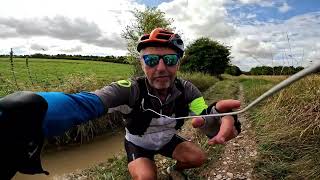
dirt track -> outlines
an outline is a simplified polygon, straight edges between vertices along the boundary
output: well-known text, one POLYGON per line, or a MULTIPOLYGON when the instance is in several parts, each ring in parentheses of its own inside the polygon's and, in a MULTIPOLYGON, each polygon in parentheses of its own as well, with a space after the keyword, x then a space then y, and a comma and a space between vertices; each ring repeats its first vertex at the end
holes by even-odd
MULTIPOLYGON (((247 118, 247 114, 243 113, 238 116, 242 124, 242 130, 241 134, 234 139, 228 142, 225 147, 224 152, 219 160, 219 161, 214 162, 210 165, 211 171, 202 174, 209 179, 247 179, 247 180, 251 179, 255 179, 252 173, 253 171, 253 165, 252 161, 256 158, 257 154, 255 136, 253 129, 250 122, 247 118)), ((244 99, 242 87, 240 86, 239 100, 244 103, 244 99)))

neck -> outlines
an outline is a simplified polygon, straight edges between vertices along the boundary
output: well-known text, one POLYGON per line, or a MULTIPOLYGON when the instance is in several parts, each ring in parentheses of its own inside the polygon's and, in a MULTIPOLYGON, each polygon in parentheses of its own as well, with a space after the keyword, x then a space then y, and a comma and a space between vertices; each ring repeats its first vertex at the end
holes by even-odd
POLYGON ((164 102, 165 102, 166 99, 168 95, 168 89, 154 89, 155 95, 160 98, 161 101, 164 102))

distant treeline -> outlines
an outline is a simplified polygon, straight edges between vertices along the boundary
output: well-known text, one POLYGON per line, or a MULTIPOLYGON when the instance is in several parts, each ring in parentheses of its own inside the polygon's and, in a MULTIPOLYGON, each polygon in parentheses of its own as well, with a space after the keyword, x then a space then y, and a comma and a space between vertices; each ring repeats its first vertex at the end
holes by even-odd
MULTIPOLYGON (((63 54, 51 55, 36 53, 37 54, 27 55, 14 55, 14 57, 19 58, 26 58, 26 57, 30 58, 34 58, 51 59, 61 59, 78 60, 85 60, 98 61, 109 62, 125 64, 129 64, 126 56, 94 56, 72 55, 63 54)), ((8 57, 9 59, 9 55, 0 55, 0 57, 8 57)))
POLYGON ((304 69, 303 67, 299 66, 300 67, 286 66, 277 66, 273 67, 265 66, 258 66, 260 67, 255 67, 250 70, 248 74, 253 75, 291 75, 296 73, 304 69))

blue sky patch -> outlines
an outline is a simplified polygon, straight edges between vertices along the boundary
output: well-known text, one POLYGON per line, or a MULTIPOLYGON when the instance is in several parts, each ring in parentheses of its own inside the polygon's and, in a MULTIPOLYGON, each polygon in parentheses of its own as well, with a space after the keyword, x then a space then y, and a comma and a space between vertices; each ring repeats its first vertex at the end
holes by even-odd
POLYGON ((229 16, 236 24, 250 24, 260 22, 275 22, 289 19, 295 16, 307 13, 320 11, 320 1, 314 0, 303 0, 305 1, 297 0, 289 0, 287 1, 277 1, 271 6, 264 6, 260 4, 241 4, 238 2, 228 3, 226 8, 229 16), (288 8, 281 9, 285 3, 288 8))

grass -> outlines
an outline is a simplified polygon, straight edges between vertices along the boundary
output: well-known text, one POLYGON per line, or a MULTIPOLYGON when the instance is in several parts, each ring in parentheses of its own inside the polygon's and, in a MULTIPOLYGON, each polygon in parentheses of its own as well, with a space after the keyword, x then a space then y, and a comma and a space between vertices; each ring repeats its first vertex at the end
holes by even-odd
MULTIPOLYGON (((255 110, 251 111, 251 118, 255 125, 258 142, 258 152, 259 156, 255 165, 255 172, 259 175, 260 179, 320 179, 320 166, 319 162, 320 158, 320 99, 320 90, 319 86, 320 82, 320 76, 315 75, 304 79, 290 86, 273 97, 267 100, 255 110)), ((242 78, 242 82, 245 88, 245 92, 246 96, 249 101, 253 99, 276 83, 278 81, 270 80, 265 78, 261 80, 257 79, 248 79, 242 78)))
POLYGON ((178 76, 180 77, 191 82, 202 92, 206 91, 206 90, 217 82, 220 81, 215 77, 208 75, 210 74, 196 73, 180 73, 179 71, 178 76))
MULTIPOLYGON (((0 96, 3 96, 17 90, 27 90, 31 89, 44 90, 60 90, 60 86, 68 86, 71 82, 73 86, 81 86, 82 90, 94 90, 114 81, 121 79, 125 79, 129 77, 132 71, 131 65, 121 64, 102 62, 73 60, 60 60, 38 59, 29 59, 28 65, 27 67, 25 59, 19 58, 14 58, 14 65, 13 65, 18 87, 14 83, 14 78, 11 71, 11 67, 9 58, 0 58, 0 96), (90 85, 89 83, 83 86, 82 80, 89 77, 94 80, 96 84, 90 85)), ((61 90, 68 90, 65 88, 61 90)))

